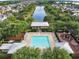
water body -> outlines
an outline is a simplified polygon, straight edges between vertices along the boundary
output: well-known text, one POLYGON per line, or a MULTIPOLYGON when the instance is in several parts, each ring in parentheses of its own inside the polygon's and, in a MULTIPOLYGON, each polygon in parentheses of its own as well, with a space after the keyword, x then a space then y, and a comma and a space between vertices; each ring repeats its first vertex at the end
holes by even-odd
POLYGON ((44 6, 36 6, 36 8, 33 14, 33 16, 32 16, 35 21, 39 22, 43 22, 44 18, 46 15, 44 8, 44 6))

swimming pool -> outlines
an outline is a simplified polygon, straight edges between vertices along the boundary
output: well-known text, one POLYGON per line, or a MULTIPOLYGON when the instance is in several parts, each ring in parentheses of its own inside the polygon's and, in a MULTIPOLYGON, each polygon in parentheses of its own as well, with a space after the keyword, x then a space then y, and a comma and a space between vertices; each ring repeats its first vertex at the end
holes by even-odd
POLYGON ((50 46, 49 40, 48 36, 32 36, 31 47, 40 48, 49 48, 50 46))

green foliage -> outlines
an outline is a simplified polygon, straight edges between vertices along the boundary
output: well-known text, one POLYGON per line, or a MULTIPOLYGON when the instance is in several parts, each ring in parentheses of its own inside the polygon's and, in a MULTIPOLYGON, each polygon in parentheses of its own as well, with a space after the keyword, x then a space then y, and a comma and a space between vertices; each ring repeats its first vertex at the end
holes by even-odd
POLYGON ((12 55, 12 59, 72 59, 70 55, 63 49, 56 48, 52 49, 51 48, 45 49, 39 50, 41 49, 35 48, 27 48, 25 47, 19 50, 14 54, 12 55))
POLYGON ((68 24, 68 28, 73 30, 73 33, 75 37, 79 40, 79 22, 77 21, 69 21, 68 24))
POLYGON ((1 25, 0 24, 1 32, 0 30, 1 33, 0 34, 4 37, 15 35, 16 35, 20 33, 25 32, 28 27, 29 27, 27 22, 18 20, 13 16, 10 17, 2 22, 0 23, 1 25))
POLYGON ((53 56, 53 49, 52 51, 49 47, 49 49, 43 50, 43 52, 42 59, 54 59, 52 58, 53 56))
POLYGON ((35 9, 35 4, 31 4, 23 8, 23 10, 18 13, 12 13, 18 18, 16 19, 22 20, 26 20, 30 17, 31 19, 31 16, 35 9))
POLYGON ((53 53, 53 58, 51 59, 72 59, 67 52, 63 49, 54 48, 53 53))
POLYGON ((23 48, 19 50, 12 56, 12 59, 40 59, 40 50, 37 48, 23 48))
POLYGON ((56 15, 61 12, 60 9, 54 8, 56 7, 51 6, 51 4, 46 4, 45 9, 49 14, 56 15))
POLYGON ((44 50, 43 57, 43 59, 72 59, 69 55, 64 49, 55 48, 52 50, 53 49, 48 49, 44 50))
POLYGON ((12 1, 6 0, 8 1, 0 1, 0 6, 12 4, 18 3, 20 1, 12 1))
POLYGON ((0 59, 8 59, 8 57, 7 53, 0 53, 0 59))

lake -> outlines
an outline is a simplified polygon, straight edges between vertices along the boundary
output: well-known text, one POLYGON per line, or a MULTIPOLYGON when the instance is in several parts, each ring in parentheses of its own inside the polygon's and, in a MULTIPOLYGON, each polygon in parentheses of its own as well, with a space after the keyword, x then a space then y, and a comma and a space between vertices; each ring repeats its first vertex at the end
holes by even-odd
POLYGON ((44 18, 46 15, 46 13, 44 9, 44 6, 36 6, 36 8, 33 14, 33 16, 32 16, 35 21, 39 22, 43 22, 44 18))

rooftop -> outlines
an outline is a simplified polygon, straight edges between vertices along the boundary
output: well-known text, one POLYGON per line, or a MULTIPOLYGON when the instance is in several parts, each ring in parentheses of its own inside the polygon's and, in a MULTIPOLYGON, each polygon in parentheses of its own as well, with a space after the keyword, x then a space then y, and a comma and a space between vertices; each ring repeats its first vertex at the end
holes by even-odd
POLYGON ((31 26, 33 27, 38 26, 49 26, 48 22, 32 22, 31 26))

